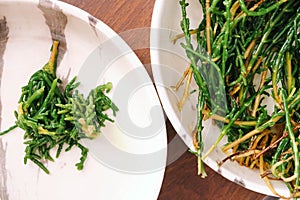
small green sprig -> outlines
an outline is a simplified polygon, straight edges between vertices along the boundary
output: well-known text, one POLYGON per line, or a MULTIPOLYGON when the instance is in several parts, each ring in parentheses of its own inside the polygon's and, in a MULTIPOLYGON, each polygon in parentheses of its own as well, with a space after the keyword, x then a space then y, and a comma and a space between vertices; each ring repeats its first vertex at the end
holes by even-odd
POLYGON ((45 173, 49 174, 50 172, 45 165, 45 161, 55 161, 50 152, 56 149, 56 158, 58 158, 62 150, 69 151, 75 146, 81 150, 81 156, 80 161, 76 164, 77 170, 82 170, 88 154, 88 149, 79 142, 83 138, 95 139, 100 134, 101 128, 105 126, 106 121, 114 122, 105 111, 112 110, 114 117, 119 108, 105 95, 113 88, 111 83, 98 86, 90 91, 86 99, 77 89, 80 83, 76 82, 76 76, 66 85, 65 89, 60 89, 61 80, 56 77, 56 66, 58 51, 58 41, 54 41, 51 49, 51 53, 49 61, 44 67, 33 74, 29 80, 27 85, 22 88, 22 93, 19 102, 19 108, 15 112, 16 120, 15 125, 0 133, 1 136, 18 127, 25 131, 24 136, 25 151, 24 162, 26 164, 30 160, 41 168, 45 173))

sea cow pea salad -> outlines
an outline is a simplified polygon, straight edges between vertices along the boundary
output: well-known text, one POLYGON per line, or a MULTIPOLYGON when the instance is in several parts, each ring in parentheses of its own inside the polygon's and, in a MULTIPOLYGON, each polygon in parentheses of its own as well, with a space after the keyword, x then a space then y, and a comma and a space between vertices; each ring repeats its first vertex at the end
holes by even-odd
POLYGON ((280 196, 272 186, 272 180, 283 181, 290 191, 290 196, 285 198, 296 198, 300 196, 300 136, 299 132, 300 124, 300 36, 299 30, 300 20, 300 0, 199 0, 203 11, 203 19, 199 23, 198 27, 190 27, 190 21, 187 10, 188 1, 180 0, 182 15, 181 26, 183 33, 174 39, 184 37, 184 42, 180 44, 184 48, 190 64, 185 71, 182 79, 177 85, 178 90, 183 80, 187 80, 185 95, 179 103, 179 107, 183 107, 189 93, 188 89, 192 76, 198 87, 198 95, 197 110, 198 122, 194 132, 194 145, 196 150, 194 154, 198 157, 198 172, 203 177, 207 176, 202 163, 218 145, 221 140, 226 136, 228 143, 221 148, 229 156, 217 164, 221 165, 228 160, 233 160, 246 167, 259 169, 261 177, 275 195, 280 196), (214 123, 220 127, 220 135, 207 152, 203 152, 204 145, 202 138, 203 120, 211 118, 214 123))
POLYGON ((45 161, 54 161, 52 153, 56 151, 55 156, 57 159, 63 150, 68 151, 75 147, 81 149, 81 156, 80 161, 76 164, 77 170, 82 170, 88 154, 88 149, 79 142, 84 138, 93 139, 98 136, 107 121, 114 122, 114 120, 108 115, 106 111, 110 110, 115 117, 118 108, 106 94, 113 88, 110 82, 96 87, 90 91, 86 98, 77 89, 80 83, 76 81, 76 76, 69 83, 65 83, 65 88, 61 88, 63 84, 56 74, 59 41, 53 41, 50 58, 48 62, 39 70, 34 73, 30 78, 26 86, 21 87, 22 92, 19 101, 19 106, 15 113, 16 120, 14 125, 8 129, 0 133, 0 135, 6 134, 17 127, 23 129, 24 133, 25 154, 24 159, 25 164, 30 160, 41 168, 46 174, 51 173, 45 165, 45 161))

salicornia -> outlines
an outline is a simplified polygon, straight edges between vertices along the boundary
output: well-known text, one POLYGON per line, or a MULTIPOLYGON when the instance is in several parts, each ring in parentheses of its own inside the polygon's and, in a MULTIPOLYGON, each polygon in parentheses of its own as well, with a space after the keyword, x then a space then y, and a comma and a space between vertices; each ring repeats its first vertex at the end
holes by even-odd
POLYGON ((51 152, 56 150, 55 158, 58 158, 63 148, 68 152, 73 146, 77 146, 81 151, 81 156, 80 160, 76 165, 78 170, 83 169, 84 163, 87 157, 88 149, 79 142, 83 138, 87 138, 92 139, 99 135, 101 127, 104 127, 107 120, 113 122, 113 120, 104 112, 111 109, 114 116, 118 110, 114 103, 105 95, 113 88, 111 83, 104 84, 92 89, 86 98, 76 89, 79 85, 75 77, 67 84, 65 88, 62 88, 62 81, 56 76, 56 63, 58 52, 59 41, 54 41, 51 50, 51 54, 49 62, 31 76, 26 86, 22 87, 22 93, 19 102, 19 106, 17 111, 15 111, 16 120, 15 125, 0 134, 3 135, 18 127, 24 130, 24 144, 26 144, 24 161, 25 165, 29 159, 39 166, 46 174, 50 173, 45 164, 46 161, 54 161, 51 152))
MULTIPOLYGON (((194 144, 198 158, 199 173, 204 177, 205 173, 202 162, 218 145, 221 140, 226 136, 228 143, 221 149, 225 152, 230 154, 220 165, 228 159, 234 160, 247 167, 260 169, 263 178, 274 193, 278 195, 272 186, 270 179, 277 179, 285 182, 291 193, 291 198, 300 197, 300 165, 299 161, 300 141, 299 129, 300 125, 300 70, 299 66, 300 60, 300 0, 294 0, 199 0, 203 11, 203 18, 199 23, 198 27, 190 27, 190 20, 187 16, 187 9, 188 3, 184 0, 180 0, 182 14, 181 27, 185 41, 180 44, 185 50, 190 64, 176 88, 180 86, 187 74, 193 77, 198 87, 198 122, 194 132, 194 144), (211 118, 221 129, 220 134, 216 142, 211 146, 207 152, 203 152, 202 127, 202 119, 211 118), (192 41, 194 33, 197 41, 192 41), (274 102, 271 106, 265 102, 274 102)), ((185 90, 183 99, 179 104, 181 108, 189 93, 185 90)), ((190 85, 190 80, 187 80, 187 85, 190 85)))

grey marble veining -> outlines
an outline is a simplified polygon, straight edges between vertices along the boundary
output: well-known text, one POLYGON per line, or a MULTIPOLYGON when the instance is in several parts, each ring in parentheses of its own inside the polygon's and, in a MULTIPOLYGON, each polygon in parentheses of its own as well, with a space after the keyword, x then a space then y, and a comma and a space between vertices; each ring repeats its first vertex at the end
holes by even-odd
POLYGON ((9 198, 8 192, 7 189, 7 175, 5 163, 5 157, 6 151, 3 144, 2 140, 0 138, 0 200, 8 200, 9 198))
POLYGON ((97 34, 96 26, 98 22, 96 18, 90 15, 88 18, 90 27, 91 27, 96 36, 98 37, 98 32, 97 34))
POLYGON ((65 29, 68 21, 66 16, 59 7, 52 2, 47 0, 40 0, 39 3, 38 7, 42 12, 45 19, 45 22, 49 28, 51 34, 52 40, 57 40, 60 42, 59 47, 59 54, 57 60, 57 65, 58 67, 63 58, 67 49, 67 44, 65 34, 65 29))
MULTIPOLYGON (((3 143, 1 137, 0 140, 0 200, 8 200, 9 198, 8 192, 7 189, 7 179, 6 164, 5 159, 6 155, 6 151, 3 143)), ((6 19, 4 16, 0 16, 0 94, 1 92, 1 85, 2 75, 4 64, 4 60, 3 58, 6 47, 6 46, 8 39, 9 28, 7 26, 6 19)), ((2 114, 2 110, 1 95, 0 97, 0 127, 1 129, 2 114)))

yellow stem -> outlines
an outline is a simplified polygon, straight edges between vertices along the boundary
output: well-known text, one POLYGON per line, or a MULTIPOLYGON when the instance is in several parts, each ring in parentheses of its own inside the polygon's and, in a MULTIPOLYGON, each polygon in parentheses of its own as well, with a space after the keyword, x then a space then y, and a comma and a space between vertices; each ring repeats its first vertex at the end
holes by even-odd
MULTIPOLYGON (((257 61, 256 63, 252 69, 253 72, 255 72, 258 68, 263 60, 263 57, 260 57, 257 61)), ((248 74, 250 72, 249 70, 248 74)))
POLYGON ((182 85, 184 80, 187 76, 190 70, 191 70, 191 67, 190 64, 184 72, 182 76, 178 82, 177 83, 175 87, 174 88, 175 91, 179 91, 178 90, 181 86, 182 85))
POLYGON ((192 77, 193 72, 191 66, 188 70, 187 75, 187 81, 186 86, 184 90, 183 98, 182 99, 178 104, 178 107, 180 111, 182 108, 189 96, 189 90, 192 79, 193 75, 192 77))
POLYGON ((214 38, 216 36, 218 27, 219 25, 217 22, 214 27, 213 34, 214 32, 214 38))
POLYGON ((259 164, 258 163, 258 160, 257 159, 255 160, 251 163, 249 167, 250 169, 254 169, 255 165, 259 164))
POLYGON ((210 0, 206 0, 206 35, 207 45, 207 49, 208 55, 211 55, 212 53, 211 42, 210 44, 211 37, 210 39, 211 33, 210 34, 211 24, 211 18, 209 10, 210 6, 210 0))
MULTIPOLYGON (((252 112, 252 116, 255 117, 256 117, 256 113, 259 106, 260 100, 261 100, 261 96, 259 93, 256 97, 252 112)), ((258 91, 264 86, 266 78, 267 72, 266 68, 265 66, 265 71, 262 72, 261 78, 260 85, 258 89, 258 91)))
POLYGON ((250 54, 250 52, 251 54, 256 44, 256 40, 254 40, 256 39, 252 40, 250 44, 248 46, 244 54, 244 59, 248 58, 250 54))
POLYGON ((251 149, 256 149, 257 146, 260 140, 265 136, 270 133, 272 132, 270 131, 265 131, 257 137, 254 142, 252 146, 251 145, 251 149))
MULTIPOLYGON (((233 147, 241 143, 255 135, 262 132, 264 130, 258 130, 260 129, 256 128, 255 129, 251 131, 242 137, 236 140, 223 148, 222 150, 225 152, 232 148, 233 147)), ((278 116, 273 119, 271 119, 262 125, 263 127, 266 123, 267 124, 272 122, 275 123, 281 119, 282 117, 283 116, 278 116)))
POLYGON ((54 41, 53 44, 52 50, 49 61, 49 65, 50 63, 52 67, 55 63, 56 56, 58 52, 58 48, 59 42, 58 41, 54 41))
MULTIPOLYGON (((182 34, 179 34, 175 36, 172 38, 171 37, 171 41, 173 42, 174 45, 177 41, 178 40, 184 37, 185 36, 183 32, 182 34)), ((193 29, 188 32, 191 34, 191 35, 196 34, 198 30, 197 29, 193 29)))
MULTIPOLYGON (((266 184, 271 191, 274 195, 282 197, 283 196, 281 196, 276 192, 269 179, 266 175, 264 178, 263 176, 263 179, 266 184)), ((259 166, 261 176, 263 173, 264 175, 264 163, 263 156, 262 154, 259 158, 259 166)))
POLYGON ((244 153, 234 156, 233 159, 236 159, 246 157, 251 155, 260 153, 260 150, 254 149, 255 150, 250 150, 244 153))
MULTIPOLYGON (((201 112, 205 115, 209 116, 210 119, 211 117, 211 119, 226 123, 229 123, 229 120, 219 115, 215 114, 210 115, 210 111, 206 110, 204 110, 201 112)), ((258 122, 254 121, 235 121, 234 123, 235 125, 244 126, 256 126, 256 123, 258 122)))
POLYGON ((286 55, 286 60, 287 76, 287 80, 288 94, 290 94, 293 86, 293 80, 292 71, 291 56, 289 52, 287 52, 286 55))
POLYGON ((238 1, 235 1, 235 2, 232 6, 230 10, 231 14, 231 18, 233 21, 233 19, 235 15, 237 10, 239 9, 240 5, 238 1))

